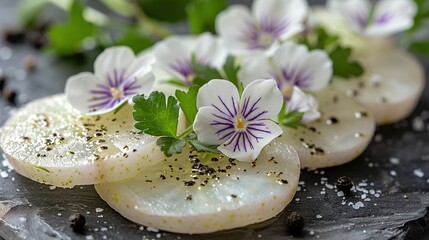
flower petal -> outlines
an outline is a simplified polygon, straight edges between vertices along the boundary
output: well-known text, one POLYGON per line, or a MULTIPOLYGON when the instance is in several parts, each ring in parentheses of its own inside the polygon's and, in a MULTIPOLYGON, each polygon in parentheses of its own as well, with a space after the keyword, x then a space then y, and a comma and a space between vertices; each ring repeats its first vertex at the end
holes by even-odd
POLYGON ((191 65, 191 57, 193 52, 195 48, 195 38, 186 36, 187 37, 172 36, 156 44, 153 49, 153 53, 157 61, 156 65, 163 69, 175 77, 185 82, 188 81, 186 76, 192 73, 191 65))
POLYGON ((155 57, 153 55, 149 54, 145 54, 137 57, 135 59, 127 68, 127 72, 126 70, 127 75, 130 74, 134 77, 145 75, 151 71, 152 71, 152 66, 156 61, 155 57))
POLYGON ((228 81, 219 79, 215 79, 210 81, 206 84, 201 87, 198 93, 197 100, 197 107, 198 109, 202 107, 209 106, 215 107, 217 109, 223 114, 234 118, 238 111, 238 104, 240 97, 237 89, 235 85, 228 81))
POLYGON ((290 101, 288 101, 287 106, 286 112, 290 112, 295 111, 299 112, 304 113, 304 115, 300 122, 306 123, 311 122, 318 119, 321 115, 319 111, 318 110, 319 105, 316 99, 311 95, 305 93, 299 88, 294 86, 292 95, 290 101))
POLYGON ((114 102, 114 99, 112 98, 108 88, 104 89, 100 89, 97 85, 103 85, 104 83, 101 79, 97 78, 94 74, 88 72, 84 72, 70 77, 67 81, 65 89, 65 93, 68 101, 74 108, 86 114, 91 115, 102 114, 110 111, 120 104, 128 99, 123 99, 122 101, 114 102), (96 94, 92 94, 89 90, 95 90, 100 92, 96 94))
POLYGON ((219 39, 209 33, 202 34, 196 39, 196 43, 194 49, 196 56, 198 60, 201 64, 206 64, 213 67, 217 68, 221 68, 225 62, 227 56, 227 52, 225 48, 221 44, 219 39))
POLYGON ((304 29, 303 24, 302 24, 307 14, 308 10, 308 5, 306 1, 302 0, 254 0, 252 7, 252 12, 262 29, 267 29, 272 30, 275 32, 279 32, 280 39, 284 40, 298 33, 304 29))
POLYGON ((255 121, 261 119, 269 119, 277 116, 281 109, 283 104, 283 98, 282 94, 278 88, 276 82, 272 79, 259 79, 252 82, 244 89, 240 103, 240 108, 242 116, 248 121, 255 121))
POLYGON ((308 49, 303 45, 298 45, 292 42, 288 42, 280 46, 274 54, 272 60, 274 64, 278 67, 276 80, 288 84, 298 86, 303 89, 314 90, 320 90, 327 86, 332 76, 332 62, 328 55, 323 51, 319 50, 314 50, 308 53, 308 49))
POLYGON ((254 53, 243 59, 241 66, 238 73, 238 77, 246 87, 248 85, 256 79, 265 79, 274 78, 275 72, 272 67, 267 57, 264 53, 254 53))
POLYGON ((211 145, 219 145, 224 142, 235 133, 234 119, 232 118, 230 119, 226 116, 219 112, 215 107, 206 106, 199 109, 196 116, 195 121, 193 125, 193 129, 198 137, 198 139, 201 143, 211 145))
POLYGON ((250 10, 246 6, 238 5, 232 5, 224 11, 219 14, 216 19, 215 25, 216 27, 216 31, 222 39, 222 43, 231 53, 236 54, 244 54, 248 52, 248 45, 249 31, 252 31, 254 26, 255 22, 250 13, 250 10))
POLYGON ((376 36, 393 34, 410 28, 413 24, 414 17, 417 11, 417 6, 413 1, 407 0, 382 0, 377 3, 375 9, 374 18, 372 23, 366 28, 365 34, 371 36, 376 36))
POLYGON ((283 133, 283 129, 275 123, 271 121, 265 121, 264 124, 265 124, 264 128, 270 131, 268 132, 251 130, 251 135, 250 133, 243 131, 236 132, 234 136, 233 136, 224 143, 219 146, 218 149, 227 156, 231 158, 234 158, 240 161, 245 161, 247 162, 255 160, 259 155, 264 146, 283 133), (252 134, 258 138, 253 137, 252 134))
POLYGON ((349 23, 351 27, 357 31, 362 32, 365 28, 367 24, 371 6, 369 0, 328 0, 327 7, 330 11, 339 15, 343 18, 349 23))
POLYGON ((120 72, 128 68, 135 60, 135 56, 132 50, 128 47, 120 46, 115 47, 111 47, 103 51, 96 59, 94 65, 94 73, 97 78, 102 79, 106 79, 107 75, 112 73, 113 70, 120 72))

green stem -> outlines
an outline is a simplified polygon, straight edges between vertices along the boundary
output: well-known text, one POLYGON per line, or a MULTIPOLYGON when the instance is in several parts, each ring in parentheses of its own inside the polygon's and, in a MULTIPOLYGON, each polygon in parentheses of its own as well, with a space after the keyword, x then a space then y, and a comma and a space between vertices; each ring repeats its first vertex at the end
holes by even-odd
POLYGON ((193 127, 192 125, 190 126, 177 137, 180 139, 187 135, 193 131, 193 127))

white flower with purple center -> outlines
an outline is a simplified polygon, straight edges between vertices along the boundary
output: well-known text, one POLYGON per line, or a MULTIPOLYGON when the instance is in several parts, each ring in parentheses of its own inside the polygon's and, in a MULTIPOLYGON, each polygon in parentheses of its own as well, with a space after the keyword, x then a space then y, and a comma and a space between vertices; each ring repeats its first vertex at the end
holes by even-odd
POLYGON ((271 79, 269 80, 255 80, 244 89, 241 98, 237 89, 231 82, 224 80, 212 80, 200 88, 197 98, 197 104, 198 110, 193 127, 199 141, 204 144, 211 145, 219 145, 218 149, 227 156, 242 161, 250 161, 255 160, 260 153, 263 147, 277 137, 282 134, 282 129, 271 119, 276 118, 282 107, 283 99, 275 81, 271 79))
POLYGON ((190 86, 195 76, 192 64, 193 57, 197 64, 205 65, 216 68, 221 68, 225 61, 227 54, 226 50, 222 47, 218 38, 208 33, 204 33, 196 37, 186 36, 176 36, 170 37, 160 42, 154 46, 153 53, 157 60, 157 66, 164 70, 174 77, 181 81, 186 85, 190 86))
POLYGON ((287 102, 286 113, 292 112, 294 111, 299 112, 304 114, 301 120, 299 121, 302 123, 308 123, 316 120, 320 118, 321 114, 318 110, 319 106, 318 101, 311 95, 304 92, 298 87, 295 86, 291 97, 289 101, 287 102))
POLYGON ((66 83, 65 93, 70 104, 78 110, 89 115, 102 114, 112 111, 136 94, 145 93, 149 93, 154 82, 154 77, 151 72, 153 63, 156 61, 152 55, 147 55, 137 58, 129 47, 111 47, 102 52, 95 61, 94 66, 94 73, 84 72, 70 77, 66 83))
POLYGON ((304 21, 308 11, 308 6, 306 0, 254 0, 251 11, 248 7, 241 5, 233 5, 223 12, 219 14, 216 20, 216 29, 226 47, 234 54, 245 54, 251 52, 269 50, 276 46, 276 44, 289 38, 300 32, 304 29, 303 21, 304 21))
POLYGON ((254 54, 250 57, 244 59, 238 74, 239 78, 246 85, 250 84, 255 78, 272 78, 276 80, 278 87, 284 96, 285 100, 289 100, 292 94, 294 85, 304 90, 308 90, 315 91, 320 90, 326 87, 332 77, 332 62, 326 52, 319 50, 308 51, 306 46, 297 44, 292 42, 286 42, 276 49, 270 57, 263 54, 254 54))
POLYGON ((368 36, 379 36, 388 35, 400 32, 410 28, 413 24, 413 19, 417 11, 417 7, 413 0, 381 0, 374 3, 368 0, 329 0, 326 5, 330 11, 336 13, 345 19, 353 29, 368 36))

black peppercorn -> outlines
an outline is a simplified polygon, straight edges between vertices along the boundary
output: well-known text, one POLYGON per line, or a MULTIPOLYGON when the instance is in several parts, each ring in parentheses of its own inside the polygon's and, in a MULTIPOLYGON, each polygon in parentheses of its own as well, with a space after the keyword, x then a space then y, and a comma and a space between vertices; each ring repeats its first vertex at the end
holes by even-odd
POLYGON ((346 176, 342 176, 337 180, 336 185, 338 191, 342 191, 344 194, 348 194, 353 186, 353 182, 352 182, 351 178, 350 178, 346 176))
POLYGON ((0 92, 2 92, 6 84, 7 79, 6 76, 2 75, 0 75, 0 92))
POLYGON ((79 233, 83 233, 85 228, 86 221, 85 217, 81 214, 77 213, 73 214, 69 217, 69 221, 72 223, 70 225, 74 232, 79 233))
POLYGON ((25 35, 25 33, 23 29, 18 29, 11 28, 3 30, 3 38, 6 42, 11 43, 18 43, 23 42, 25 35))
POLYGON ((304 218, 300 214, 295 211, 292 211, 288 216, 286 221, 286 225, 288 230, 292 235, 296 235, 302 232, 304 225, 304 218))
POLYGON ((17 94, 16 91, 8 89, 7 88, 4 92, 3 90, 3 96, 5 100, 11 104, 16 104, 16 98, 17 94))

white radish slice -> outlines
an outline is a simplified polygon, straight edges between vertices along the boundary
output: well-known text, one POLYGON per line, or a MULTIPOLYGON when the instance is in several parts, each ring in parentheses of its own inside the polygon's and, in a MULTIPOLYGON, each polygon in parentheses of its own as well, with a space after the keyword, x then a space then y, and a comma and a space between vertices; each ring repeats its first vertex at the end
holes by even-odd
POLYGON ((375 119, 376 123, 380 125, 394 123, 407 117, 415 108, 420 98, 425 86, 425 81, 424 70, 421 64, 413 57, 409 54, 399 49, 392 48, 391 50, 381 52, 374 49, 374 53, 364 55, 359 58, 364 66, 365 74, 359 78, 346 80, 335 78, 332 84, 334 88, 346 94, 362 104, 371 112, 375 119))
POLYGON ((2 130, 0 138, 0 145, 9 161, 18 173, 35 181, 62 187, 71 187, 75 185, 92 184, 108 181, 116 181, 133 177, 144 168, 161 160, 163 155, 155 143, 156 138, 145 134, 141 134, 133 127, 132 106, 126 105, 117 114, 111 113, 100 116, 83 116, 69 105, 64 95, 56 95, 31 102, 25 106, 7 121, 2 130))
POLYGON ((281 142, 273 142, 264 148, 257 160, 253 162, 239 162, 220 155, 195 155, 187 151, 167 159, 151 167, 144 170, 135 178, 119 182, 98 184, 96 188, 98 193, 111 207, 130 220, 140 224, 168 231, 180 233, 207 233, 240 227, 270 219, 280 213, 292 199, 296 191, 300 173, 300 165, 298 155, 292 147, 281 142), (196 159, 200 160, 200 166, 196 159))
POLYGON ((373 118, 366 108, 355 102, 354 100, 331 88, 327 88, 314 94, 320 105, 321 118, 313 122, 307 123, 307 127, 299 127, 296 129, 283 127, 283 133, 276 141, 283 142, 293 146, 298 153, 303 168, 315 169, 335 166, 343 164, 353 160, 359 156, 366 148, 371 140, 375 130, 375 123, 373 118))

